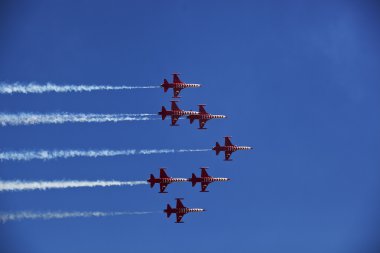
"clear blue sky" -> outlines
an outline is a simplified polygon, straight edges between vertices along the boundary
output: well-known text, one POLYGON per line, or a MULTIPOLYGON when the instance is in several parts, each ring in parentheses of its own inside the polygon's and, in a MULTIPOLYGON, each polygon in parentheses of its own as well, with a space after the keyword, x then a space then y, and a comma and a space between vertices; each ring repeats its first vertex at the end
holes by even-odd
MULTIPOLYGON (((169 127, 169 121, 92 124, 75 124, 0 127, 0 150, 45 149, 210 148, 225 135, 231 135, 235 144, 255 146, 255 151, 234 153, 234 162, 224 162, 212 152, 127 157, 58 159, 53 161, 0 162, 0 179, 49 180, 71 179, 80 180, 144 180, 164 166, 172 176, 189 177, 202 166, 209 166, 211 175, 233 178, 231 182, 211 184, 209 193, 202 194, 188 184, 170 185, 168 194, 160 194, 146 186, 0 193, 0 211, 160 211, 176 197, 184 197, 187 206, 206 208, 208 213, 190 214, 184 218, 185 224, 175 224, 160 213, 139 216, 10 222, 0 225, 1 252, 37 252, 41 253, 82 252, 176 252, 183 247, 183 251, 288 253, 335 253, 378 252, 380 231, 380 70, 379 4, 374 1, 285 1, 208 1, 2 1, 0 5, 0 80, 10 82, 54 82, 60 84, 79 84, 140 85, 159 84, 173 72, 181 72, 183 81, 205 84, 202 88, 183 91, 180 106, 185 109, 196 109, 196 104, 205 103, 210 112, 229 115, 229 119, 209 121, 207 131, 200 131, 186 121, 180 121, 181 127, 169 127)), ((168 106, 171 96, 159 89, 116 92, 99 92, 76 94, 0 95, 0 112, 156 113, 163 105, 168 106)))

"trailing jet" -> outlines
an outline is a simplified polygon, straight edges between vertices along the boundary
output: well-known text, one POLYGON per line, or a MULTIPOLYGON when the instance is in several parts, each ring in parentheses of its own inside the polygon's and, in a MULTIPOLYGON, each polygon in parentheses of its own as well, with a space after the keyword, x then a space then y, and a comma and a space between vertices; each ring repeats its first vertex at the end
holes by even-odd
POLYGON ((192 115, 198 114, 198 112, 192 111, 186 111, 179 109, 179 108, 176 103, 178 101, 171 101, 171 110, 166 110, 166 109, 163 105, 162 107, 162 111, 158 113, 158 114, 162 116, 162 120, 164 120, 168 115, 171 116, 171 126, 177 126, 176 123, 181 116, 192 115))
POLYGON ((176 206, 177 207, 173 208, 168 204, 166 209, 164 209, 164 211, 167 215, 167 218, 169 218, 172 213, 175 213, 176 215, 176 222, 174 223, 184 223, 181 221, 184 215, 191 212, 202 212, 206 211, 205 209, 197 208, 188 208, 183 205, 181 200, 183 200, 183 198, 176 198, 176 206))
POLYGON ((155 178, 153 174, 150 174, 150 178, 146 181, 150 183, 150 186, 152 189, 155 184, 156 183, 160 184, 160 189, 159 193, 168 193, 164 191, 168 185, 174 182, 186 182, 189 180, 185 178, 173 178, 168 176, 165 171, 165 168, 160 168, 160 174, 159 178, 155 178))
POLYGON ((161 84, 161 87, 164 88, 164 92, 167 92, 169 88, 172 88, 173 90, 174 95, 173 98, 181 98, 178 96, 181 90, 185 88, 197 88, 201 86, 200 84, 189 84, 182 82, 178 76, 180 74, 176 73, 173 73, 173 82, 171 83, 169 83, 165 78, 163 84, 161 84))
POLYGON ((205 125, 208 120, 216 118, 226 118, 226 116, 224 115, 214 115, 207 112, 204 107, 207 105, 201 104, 197 106, 199 106, 199 113, 194 115, 190 115, 186 117, 189 119, 190 119, 190 124, 192 124, 194 120, 199 120, 199 128, 197 129, 207 129, 203 127, 205 126, 205 125))
POLYGON ((188 181, 192 182, 192 186, 194 187, 199 181, 201 184, 201 192, 209 192, 205 190, 209 184, 213 182, 220 181, 227 181, 231 180, 228 178, 224 178, 212 177, 208 175, 207 170, 206 172, 207 167, 202 167, 201 170, 201 175, 198 179, 194 173, 193 173, 191 178, 188 179, 188 181))
POLYGON ((211 149, 214 150, 215 150, 217 156, 221 151, 223 152, 224 150, 225 154, 225 161, 232 161, 229 159, 232 153, 238 150, 249 150, 254 148, 247 146, 237 146, 232 144, 230 140, 231 137, 224 137, 225 139, 225 144, 226 145, 222 146, 217 142, 216 141, 216 146, 211 149))

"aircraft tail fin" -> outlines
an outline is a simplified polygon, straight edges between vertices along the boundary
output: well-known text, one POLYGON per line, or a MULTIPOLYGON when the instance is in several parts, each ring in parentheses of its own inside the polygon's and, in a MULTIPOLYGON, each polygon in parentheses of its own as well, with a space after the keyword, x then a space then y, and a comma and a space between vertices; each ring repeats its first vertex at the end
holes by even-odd
POLYGON ((153 174, 150 174, 150 186, 152 189, 155 184, 154 179, 155 181, 155 178, 153 174))
POLYGON ((215 152, 216 150, 216 155, 219 155, 220 151, 220 147, 221 147, 219 143, 217 142, 216 141, 215 152))
POLYGON ((172 213, 172 209, 170 205, 168 204, 167 203, 167 208, 163 211, 166 212, 167 216, 168 219, 170 217, 172 213))
POLYGON ((169 88, 168 86, 169 82, 168 83, 167 79, 164 79, 164 82, 162 86, 164 88, 164 92, 167 92, 169 88))
POLYGON ((192 186, 193 188, 196 184, 196 176, 193 172, 192 174, 192 179, 191 177, 192 186))
POLYGON ((162 111, 160 113, 161 117, 162 115, 162 120, 164 120, 165 119, 167 115, 167 111, 165 107, 163 105, 162 107, 162 111))

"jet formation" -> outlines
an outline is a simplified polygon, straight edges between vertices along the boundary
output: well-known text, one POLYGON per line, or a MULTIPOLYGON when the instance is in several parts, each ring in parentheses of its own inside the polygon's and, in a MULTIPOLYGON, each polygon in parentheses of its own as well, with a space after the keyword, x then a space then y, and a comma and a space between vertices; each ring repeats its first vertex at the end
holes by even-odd
POLYGON ((194 115, 198 113, 194 111, 185 111, 180 109, 177 105, 177 101, 171 101, 171 110, 166 110, 166 109, 163 105, 161 112, 157 113, 162 116, 162 120, 166 120, 164 119, 168 116, 172 117, 171 118, 171 126, 178 126, 176 123, 181 116, 190 115, 194 115))
MULTIPOLYGON (((177 104, 180 101, 172 100, 170 110, 167 110, 163 105, 159 114, 164 121, 168 117, 172 118, 170 126, 178 126, 177 121, 182 117, 189 119, 191 125, 194 121, 198 120, 199 125, 198 129, 208 129, 204 126, 209 120, 227 118, 225 115, 212 114, 207 112, 205 108, 206 104, 198 104, 198 111, 186 110, 180 109, 177 104)), ((160 168, 160 175, 156 179, 152 173, 150 177, 147 181, 152 189, 156 183, 160 185, 159 193, 168 193, 165 191, 169 184, 183 182, 191 182, 192 187, 196 186, 197 183, 200 183, 201 188, 200 192, 208 192, 207 188, 210 183, 217 182, 229 181, 229 178, 215 177, 210 176, 207 172, 207 167, 201 167, 201 174, 199 178, 193 172, 191 178, 175 178, 168 176, 164 168, 160 168)), ((191 208, 185 207, 181 200, 184 198, 176 198, 176 207, 172 208, 168 203, 164 211, 169 219, 172 214, 176 214, 176 223, 183 223, 182 219, 185 214, 192 212, 203 212, 207 210, 200 208, 191 208)), ((165 78, 161 86, 166 93, 169 89, 173 89, 173 98, 178 99, 182 89, 189 88, 197 88, 202 86, 199 84, 188 84, 181 81, 178 73, 173 73, 173 82, 169 83, 165 78)), ((230 136, 226 136, 224 145, 223 146, 216 142, 216 145, 212 148, 218 156, 220 152, 225 152, 225 161, 231 161, 230 156, 231 158, 232 153, 238 150, 249 150, 253 147, 245 146, 238 146, 232 144, 230 136)))
POLYGON ((226 116, 224 115, 216 115, 208 113, 205 109, 205 105, 204 104, 198 105, 199 107, 199 112, 194 111, 190 110, 188 111, 180 109, 177 105, 178 101, 171 100, 171 108, 172 109, 168 110, 163 105, 161 111, 157 113, 162 117, 162 120, 166 120, 164 119, 168 116, 172 117, 171 118, 171 126, 178 126, 177 122, 180 117, 185 116, 190 120, 190 124, 192 124, 195 120, 199 120, 199 128, 197 129, 206 129, 204 127, 207 121, 212 119, 221 118, 226 118, 226 116))
POLYGON ((150 184, 150 187, 153 188, 156 183, 160 185, 160 188, 159 193, 168 193, 165 190, 169 184, 180 182, 191 182, 193 187, 197 184, 195 183, 200 183, 201 185, 201 192, 209 192, 205 190, 209 184, 213 182, 227 181, 231 180, 229 178, 213 177, 208 175, 206 171, 207 167, 202 167, 201 170, 201 175, 200 177, 196 177, 196 176, 193 172, 191 178, 175 178, 168 176, 165 170, 165 168, 160 168, 160 173, 159 178, 155 178, 153 174, 150 174, 150 178, 146 181, 150 184))

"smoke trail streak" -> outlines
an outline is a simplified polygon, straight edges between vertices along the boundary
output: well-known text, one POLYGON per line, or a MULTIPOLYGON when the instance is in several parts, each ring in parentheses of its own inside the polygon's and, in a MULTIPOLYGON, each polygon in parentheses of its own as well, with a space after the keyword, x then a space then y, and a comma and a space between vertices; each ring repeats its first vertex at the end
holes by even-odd
POLYGON ((99 85, 58 85, 53 83, 41 84, 32 83, 28 84, 15 83, 11 84, 7 83, 0 83, 0 94, 6 94, 21 93, 25 94, 32 93, 41 93, 54 92, 58 93, 71 92, 87 92, 105 90, 124 90, 141 89, 145 89, 160 88, 160 86, 121 86, 99 85))
POLYGON ((12 114, 0 113, 0 125, 3 126, 33 125, 40 124, 61 124, 69 122, 74 123, 95 123, 110 122, 133 121, 140 121, 153 120, 156 118, 148 117, 156 114, 149 114, 145 113, 139 114, 104 114, 66 113, 51 113, 47 114, 33 113, 24 113, 12 114))
POLYGON ((133 215, 151 214, 155 212, 148 212, 144 211, 140 212, 38 212, 22 211, 24 212, 8 213, 0 213, 0 222, 4 223, 11 221, 19 221, 27 219, 42 219, 47 220, 54 219, 77 218, 103 217, 116 216, 133 215))
POLYGON ((6 160, 15 161, 27 161, 35 159, 45 160, 49 160, 59 158, 87 157, 95 158, 100 157, 122 156, 137 155, 163 154, 173 153, 194 152, 203 152, 212 150, 210 149, 182 149, 178 150, 170 149, 155 149, 147 150, 149 149, 140 150, 130 149, 128 150, 54 150, 50 151, 48 150, 28 151, 18 151, 0 152, 0 161, 6 160))
POLYGON ((99 181, 101 180, 95 181, 75 181, 77 180, 71 181, 35 181, 29 182, 17 180, 15 181, 0 181, 0 192, 5 191, 21 191, 36 190, 59 189, 73 188, 86 187, 99 187, 122 186, 133 186, 138 185, 149 184, 145 181, 99 181))

